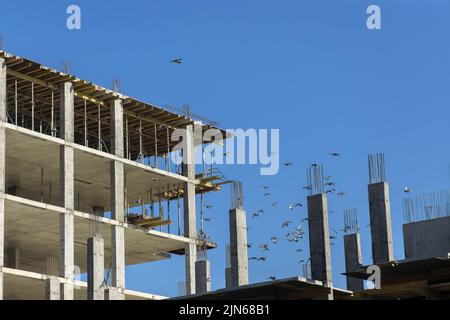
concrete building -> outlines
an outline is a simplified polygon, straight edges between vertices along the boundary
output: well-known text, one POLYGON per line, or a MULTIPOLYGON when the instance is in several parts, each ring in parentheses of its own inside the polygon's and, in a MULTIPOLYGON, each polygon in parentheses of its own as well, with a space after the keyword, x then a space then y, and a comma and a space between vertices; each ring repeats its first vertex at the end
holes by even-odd
POLYGON ((196 194, 220 190, 213 177, 205 179, 195 173, 194 154, 195 146, 204 142, 195 136, 196 129, 200 133, 211 127, 186 116, 179 115, 49 68, 33 61, 0 51, 0 299, 162 299, 160 296, 128 290, 126 286, 125 271, 126 266, 168 259, 172 254, 185 255, 187 293, 196 293, 196 251, 199 246, 209 249, 216 245, 198 239, 196 229, 196 194), (172 141, 171 135, 178 130, 183 133, 183 171, 169 160, 177 141, 172 141), (88 273, 88 283, 76 280, 75 275, 88 273), (169 227, 178 224, 178 229, 169 227))

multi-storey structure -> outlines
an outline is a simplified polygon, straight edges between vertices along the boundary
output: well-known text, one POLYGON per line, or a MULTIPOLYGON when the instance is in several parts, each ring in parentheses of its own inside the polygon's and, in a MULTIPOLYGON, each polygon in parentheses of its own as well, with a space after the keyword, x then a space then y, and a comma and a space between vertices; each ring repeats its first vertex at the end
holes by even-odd
POLYGON ((125 266, 170 258, 170 254, 181 254, 186 256, 186 293, 195 293, 197 247, 209 249, 216 246, 198 238, 196 230, 196 194, 221 189, 213 182, 214 176, 203 180, 204 175, 196 175, 194 156, 195 146, 204 142, 193 134, 211 128, 186 116, 176 114, 46 67, 32 61, 0 51, 0 299, 157 299, 161 297, 126 290, 125 266), (178 129, 182 130, 184 166, 176 165, 169 159, 177 142, 170 137, 178 129), (74 275, 88 273, 88 283, 76 280, 74 275))

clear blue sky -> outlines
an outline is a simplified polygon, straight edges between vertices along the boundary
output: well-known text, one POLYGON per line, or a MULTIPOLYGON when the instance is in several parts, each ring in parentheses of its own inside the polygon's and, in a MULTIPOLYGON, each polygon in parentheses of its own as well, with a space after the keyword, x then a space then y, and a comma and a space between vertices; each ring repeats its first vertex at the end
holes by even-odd
MULTIPOLYGON (((271 235, 281 235, 280 226, 284 220, 298 221, 306 216, 305 208, 292 215, 286 208, 291 201, 305 202, 305 170, 312 162, 324 164, 326 173, 334 176, 339 190, 349 193, 345 198, 330 197, 331 226, 342 229, 344 208, 358 208, 362 233, 364 263, 371 263, 367 192, 367 153, 385 151, 387 164, 387 178, 390 183, 396 258, 403 258, 401 201, 403 188, 408 185, 417 193, 446 189, 449 183, 450 150, 448 146, 450 110, 450 4, 447 0, 397 1, 366 0, 212 1, 185 0, 97 1, 18 1, 2 2, 0 25, 7 51, 33 59, 55 68, 61 68, 61 60, 71 61, 73 74, 110 88, 112 78, 120 78, 124 93, 158 105, 190 103, 195 113, 219 121, 222 128, 279 128, 281 132, 281 161, 294 161, 295 165, 272 177, 260 177, 258 166, 227 166, 222 168, 229 178, 238 178, 244 182, 247 209, 249 213, 264 206, 269 211, 259 220, 249 219, 249 241, 255 243, 269 242, 271 235), (382 31, 369 31, 366 27, 366 9, 369 4, 379 4, 382 10, 382 31), (82 10, 82 31, 70 31, 65 28, 68 4, 78 4, 82 10), (271 201, 262 199, 261 184, 271 185, 275 200, 280 201, 280 209, 269 209, 271 201), (175 57, 185 58, 185 64, 176 67, 166 62, 175 57), (332 159, 326 154, 336 150, 343 154, 342 159, 332 159)), ((184 279, 184 259, 175 257, 169 261, 127 268, 127 287, 168 296, 177 294, 177 281, 184 279)), ((228 236, 229 192, 208 196, 205 201, 217 205, 208 215, 214 219, 206 230, 220 245, 211 255, 213 288, 224 287, 225 246, 228 236)), ((284 242, 271 250, 269 262, 263 263, 250 262, 250 278, 252 282, 262 281, 270 276, 289 277, 301 273, 297 261, 309 258, 296 253, 296 248, 284 242)), ((334 279, 337 286, 345 287, 342 237, 332 250, 334 279)), ((257 249, 251 249, 249 255, 262 255, 257 249)), ((306 239, 301 245, 307 250, 309 244, 306 239)))

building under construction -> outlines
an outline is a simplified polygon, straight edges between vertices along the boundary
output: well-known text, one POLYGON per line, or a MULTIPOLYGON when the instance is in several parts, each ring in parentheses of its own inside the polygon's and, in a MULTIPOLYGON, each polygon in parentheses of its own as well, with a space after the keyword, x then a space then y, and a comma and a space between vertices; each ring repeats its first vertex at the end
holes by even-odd
POLYGON ((199 135, 217 124, 198 120, 189 113, 182 115, 151 105, 121 94, 118 85, 109 90, 26 59, 0 51, 0 299, 97 300, 147 299, 158 300, 166 297, 127 290, 125 278, 125 266, 167 259, 172 255, 184 255, 186 280, 181 299, 450 299, 450 197, 448 191, 404 200, 404 229, 405 259, 399 262, 394 259, 389 190, 385 174, 384 155, 369 155, 369 175, 368 194, 372 241, 373 265, 363 266, 360 231, 356 210, 348 209, 344 216, 344 240, 347 289, 333 287, 327 195, 324 185, 323 167, 315 165, 308 169, 308 214, 310 263, 305 266, 304 276, 249 285, 247 227, 242 184, 236 181, 232 185, 232 202, 229 214, 230 243, 223 275, 226 280, 226 288, 211 292, 210 266, 205 252, 216 247, 202 231, 197 232, 196 209, 196 195, 220 190, 227 181, 213 170, 196 174, 195 147, 204 143, 199 135), (364 281, 378 271, 377 289, 367 290, 364 281), (183 154, 173 148, 179 143, 171 138, 178 129, 182 132, 183 154), (176 165, 170 160, 175 153, 183 159, 182 165, 176 165), (76 280, 74 275, 87 273, 87 282, 76 280))

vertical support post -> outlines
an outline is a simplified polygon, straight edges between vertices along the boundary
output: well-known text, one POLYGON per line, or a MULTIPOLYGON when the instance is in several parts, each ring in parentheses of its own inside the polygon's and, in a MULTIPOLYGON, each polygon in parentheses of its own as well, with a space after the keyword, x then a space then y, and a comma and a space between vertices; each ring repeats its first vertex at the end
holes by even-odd
MULTIPOLYGON (((361 242, 359 233, 355 233, 353 234, 345 235, 344 238, 345 264, 347 273, 355 271, 362 266, 361 242)), ((346 279, 347 285, 347 289, 351 291, 364 291, 364 280, 347 276, 346 279)))
POLYGON ((60 288, 60 283, 58 279, 54 277, 51 278, 46 280, 45 283, 45 299, 48 300, 60 300, 61 295, 60 288))
MULTIPOLYGON (((125 287, 125 239, 123 223, 124 222, 125 196, 124 168, 122 162, 113 160, 110 165, 111 167, 111 208, 112 219, 121 223, 112 227, 111 240, 112 244, 112 267, 111 271, 112 285, 112 290, 108 291, 108 298, 110 298, 111 292, 114 292, 114 299, 121 300, 125 299, 124 291, 125 287)), ((117 99, 111 103, 110 113, 111 125, 111 152, 118 157, 124 158, 123 115, 123 105, 121 100, 117 99)))
POLYGON ((6 250, 5 265, 8 268, 15 269, 19 269, 20 267, 20 249, 17 247, 11 247, 6 250))
POLYGON ((87 262, 88 284, 88 300, 104 300, 104 289, 103 285, 104 277, 104 240, 98 237, 92 237, 88 239, 87 262))
MULTIPOLYGON (((331 255, 330 250, 329 223, 328 219, 327 196, 321 193, 307 197, 307 199, 309 226, 309 238, 311 258, 311 271, 313 279, 322 281, 325 286, 332 287, 331 255)), ((332 289, 328 299, 332 299, 332 289)))
POLYGON ((232 281, 233 287, 243 286, 248 284, 248 257, 247 234, 246 212, 241 208, 230 209, 229 215, 230 229, 230 260, 232 281))
POLYGON ((379 264, 395 260, 394 259, 394 254, 392 233, 391 214, 390 210, 389 187, 388 182, 381 182, 377 183, 369 184, 368 188, 369 198, 369 204, 371 228, 372 244, 372 255, 374 264, 379 264))
POLYGON ((6 60, 0 57, 0 300, 3 300, 3 278, 4 256, 4 245, 5 237, 4 239, 5 203, 4 198, 6 190, 5 180, 6 150, 6 131, 5 126, 7 110, 7 86, 6 79, 7 81, 6 68, 6 60))
POLYGON ((60 277, 65 278, 66 282, 62 286, 62 299, 67 300, 73 300, 74 296, 74 287, 73 283, 75 266, 74 265, 74 150, 72 145, 74 141, 74 89, 72 83, 67 82, 61 85, 61 120, 60 126, 61 128, 61 139, 65 139, 65 145, 60 147, 60 205, 65 208, 65 213, 60 215, 60 257, 59 261, 60 277))
MULTIPOLYGON (((195 265, 197 253, 196 207, 196 203, 195 186, 194 182, 195 178, 195 144, 194 129, 193 125, 186 126, 185 134, 183 138, 183 173, 189 180, 184 183, 184 236, 190 239, 190 243, 185 246, 185 259, 186 281, 186 294, 191 295, 196 293, 195 282, 195 265)), ((155 134, 156 132, 156 124, 155 126, 155 134)))
POLYGON ((196 293, 199 294, 206 293, 211 291, 211 276, 210 263, 209 261, 205 259, 206 260, 197 261, 195 265, 196 271, 196 293))

